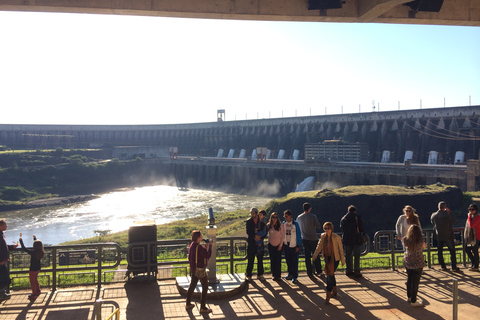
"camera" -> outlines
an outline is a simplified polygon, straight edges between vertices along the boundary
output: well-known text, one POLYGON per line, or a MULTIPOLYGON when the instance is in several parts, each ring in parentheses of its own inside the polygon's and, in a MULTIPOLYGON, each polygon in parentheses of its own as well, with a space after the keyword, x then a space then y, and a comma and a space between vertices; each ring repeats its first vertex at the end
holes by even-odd
POLYGON ((205 243, 209 243, 210 241, 210 239, 206 238, 208 239, 204 239, 205 243))

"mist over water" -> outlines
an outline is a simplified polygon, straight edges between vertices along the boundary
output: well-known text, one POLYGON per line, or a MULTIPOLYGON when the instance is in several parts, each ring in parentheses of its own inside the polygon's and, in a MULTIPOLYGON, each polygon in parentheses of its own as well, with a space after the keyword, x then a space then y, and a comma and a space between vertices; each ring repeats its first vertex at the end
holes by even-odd
POLYGON ((6 218, 8 228, 5 233, 8 243, 16 242, 21 232, 26 246, 32 246, 32 235, 35 235, 46 244, 55 245, 63 242, 96 236, 95 230, 110 230, 116 232, 128 229, 134 221, 153 220, 160 224, 208 213, 208 208, 212 208, 217 215, 224 211, 230 211, 249 208, 254 206, 261 207, 268 202, 270 198, 243 195, 196 189, 180 190, 175 187, 163 185, 159 186, 150 186, 118 191, 102 194, 99 198, 84 202, 59 206, 27 209, 0 213, 0 216, 6 218))

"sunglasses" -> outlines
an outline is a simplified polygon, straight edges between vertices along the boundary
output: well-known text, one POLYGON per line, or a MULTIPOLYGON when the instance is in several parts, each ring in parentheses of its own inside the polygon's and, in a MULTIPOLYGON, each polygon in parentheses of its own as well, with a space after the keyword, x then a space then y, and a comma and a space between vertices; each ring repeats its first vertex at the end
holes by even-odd
POLYGON ((475 211, 477 209, 471 208, 467 209, 470 211, 475 211))

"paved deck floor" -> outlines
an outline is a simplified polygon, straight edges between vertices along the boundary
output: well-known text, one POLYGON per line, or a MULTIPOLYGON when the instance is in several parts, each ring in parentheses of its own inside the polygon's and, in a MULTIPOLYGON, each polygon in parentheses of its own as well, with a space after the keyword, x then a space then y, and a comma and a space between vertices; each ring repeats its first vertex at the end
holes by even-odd
POLYGON ((33 303, 27 299, 28 291, 16 291, 10 300, 0 303, 0 320, 95 320, 94 301, 99 298, 103 300, 102 315, 103 320, 116 308, 120 308, 120 319, 136 320, 165 319, 177 320, 184 319, 331 319, 339 320, 344 319, 426 319, 430 320, 445 319, 453 319, 452 291, 454 278, 458 280, 458 320, 480 319, 480 273, 469 271, 463 268, 461 273, 444 272, 437 269, 425 269, 419 289, 419 300, 426 305, 421 308, 413 308, 406 301, 406 272, 386 270, 365 270, 361 279, 351 279, 340 273, 336 276, 339 290, 337 299, 332 299, 330 305, 324 305, 325 289, 324 277, 311 279, 304 273, 300 275, 298 285, 287 281, 276 282, 267 277, 266 281, 253 280, 244 291, 230 297, 206 300, 213 313, 206 315, 199 314, 199 300, 192 301, 197 305, 191 310, 185 311, 185 297, 179 293, 175 280, 152 282, 133 281, 126 283, 107 285, 99 291, 94 287, 61 289, 55 292, 46 291, 33 303))

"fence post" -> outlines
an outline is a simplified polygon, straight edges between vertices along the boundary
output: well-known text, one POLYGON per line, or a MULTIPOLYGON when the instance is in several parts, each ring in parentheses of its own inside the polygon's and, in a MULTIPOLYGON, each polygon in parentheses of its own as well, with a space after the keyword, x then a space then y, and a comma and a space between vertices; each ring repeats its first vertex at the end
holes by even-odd
POLYGON ((52 291, 56 291, 57 285, 57 274, 56 270, 57 264, 57 249, 55 248, 53 248, 53 258, 52 275, 53 279, 52 280, 52 291))
POLYGON ((453 279, 453 316, 453 320, 457 320, 458 318, 458 279, 453 279))
POLYGON ((390 236, 391 250, 392 268, 394 272, 396 268, 395 251, 395 237, 394 233, 391 233, 390 236))
POLYGON ((100 243, 98 246, 98 283, 97 288, 98 292, 100 292, 102 283, 102 261, 103 251, 103 247, 100 243))
POLYGON ((94 306, 95 312, 95 319, 98 320, 102 320, 101 307, 102 309, 102 301, 101 299, 97 299, 95 302, 95 308, 94 306))
POLYGON ((230 274, 234 274, 234 250, 235 252, 234 244, 234 240, 232 239, 230 239, 230 274))

